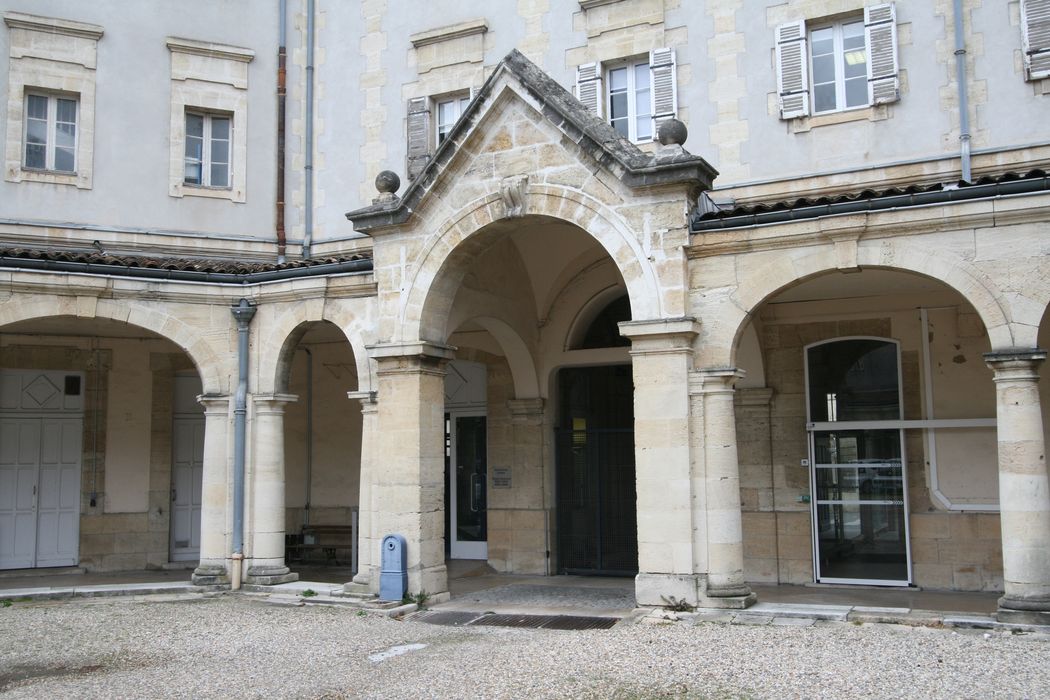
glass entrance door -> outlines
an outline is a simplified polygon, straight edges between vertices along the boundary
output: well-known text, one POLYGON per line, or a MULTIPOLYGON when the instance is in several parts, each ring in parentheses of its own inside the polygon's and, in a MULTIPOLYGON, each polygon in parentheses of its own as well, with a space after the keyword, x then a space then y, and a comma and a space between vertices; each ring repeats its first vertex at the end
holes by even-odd
POLYGON ((910 581, 910 556, 907 515, 907 491, 903 442, 898 345, 893 341, 871 338, 848 338, 807 347, 807 371, 808 405, 816 581, 828 583, 863 583, 883 585, 908 585, 910 581))
POLYGON ((454 412, 447 414, 447 432, 446 454, 448 481, 448 530, 449 552, 452 559, 487 559, 487 469, 486 416, 454 412))

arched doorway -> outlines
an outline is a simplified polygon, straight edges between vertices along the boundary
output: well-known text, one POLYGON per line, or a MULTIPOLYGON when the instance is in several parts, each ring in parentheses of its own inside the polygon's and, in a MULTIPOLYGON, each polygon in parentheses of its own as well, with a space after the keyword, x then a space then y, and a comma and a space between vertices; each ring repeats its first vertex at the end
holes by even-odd
POLYGON ((108 319, 50 316, 10 323, 0 330, 0 568, 77 567, 90 571, 116 571, 155 568, 192 568, 200 558, 203 466, 203 410, 196 399, 202 392, 200 375, 191 357, 172 341, 142 327, 108 319))

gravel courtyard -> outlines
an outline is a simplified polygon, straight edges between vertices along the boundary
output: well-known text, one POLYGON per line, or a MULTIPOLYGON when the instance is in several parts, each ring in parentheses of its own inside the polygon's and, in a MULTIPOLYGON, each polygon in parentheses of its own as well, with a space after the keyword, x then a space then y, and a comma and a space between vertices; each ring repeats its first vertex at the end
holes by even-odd
POLYGON ((494 628, 452 628, 390 619, 344 607, 277 607, 257 598, 227 595, 214 597, 107 598, 67 602, 17 602, 0 610, 0 696, 7 698, 221 697, 516 698, 552 697, 825 698, 1037 698, 1050 696, 1050 636, 960 631, 889 625, 834 623, 807 627, 751 626, 704 623, 641 624, 587 632, 494 628))

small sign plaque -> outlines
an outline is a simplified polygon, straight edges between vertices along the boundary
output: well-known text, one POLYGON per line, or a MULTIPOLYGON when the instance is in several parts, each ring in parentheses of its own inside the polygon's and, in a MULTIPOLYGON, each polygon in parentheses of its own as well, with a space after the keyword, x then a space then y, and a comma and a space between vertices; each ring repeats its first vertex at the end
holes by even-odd
POLYGON ((503 467, 493 468, 493 477, 492 488, 511 488, 512 483, 511 476, 511 472, 510 468, 503 467))

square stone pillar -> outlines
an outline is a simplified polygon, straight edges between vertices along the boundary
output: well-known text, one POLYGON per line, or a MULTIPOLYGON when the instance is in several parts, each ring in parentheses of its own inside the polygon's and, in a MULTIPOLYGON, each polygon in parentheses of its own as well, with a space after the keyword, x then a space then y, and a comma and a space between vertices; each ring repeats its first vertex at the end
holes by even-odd
MULTIPOLYGON (((372 527, 375 546, 388 534, 399 534, 405 537, 407 549, 408 591, 413 594, 426 591, 433 603, 449 599, 444 542, 444 387, 445 365, 453 356, 454 348, 423 342, 407 344, 387 344, 368 347, 371 357, 377 361, 379 403, 376 429, 382 440, 381 449, 377 449, 372 467, 372 527)), ((380 577, 374 574, 369 583, 373 592, 379 592, 380 577)), ((378 553, 373 551, 371 562, 378 563, 378 553)))
MULTIPOLYGON (((515 398, 506 402, 511 415, 511 488, 490 490, 489 511, 489 563, 498 571, 519 574, 549 575, 549 521, 547 506, 549 493, 544 464, 544 400, 540 398, 515 398)), ((490 472, 493 468, 502 465, 494 464, 489 466, 490 472)))
POLYGON ((378 580, 378 571, 373 568, 379 563, 377 555, 380 544, 373 529, 373 514, 375 510, 372 485, 376 459, 381 452, 381 447, 377 430, 378 416, 377 392, 348 392, 348 398, 361 401, 362 423, 359 487, 358 520, 357 527, 358 569, 352 580, 344 585, 344 590, 349 593, 367 594, 371 592, 371 580, 378 580))
POLYGON ((1045 455, 1045 440, 1038 384, 1038 368, 1048 355, 1045 351, 1035 349, 992 352, 983 357, 993 370, 996 393, 1000 515, 1002 536, 1004 595, 999 601, 999 618, 1004 621, 1050 624, 1050 486, 1045 455))
POLYGON ((195 585, 223 585, 229 583, 227 568, 230 506, 229 467, 230 396, 202 395, 197 399, 205 408, 205 430, 203 452, 202 496, 200 533, 200 555, 199 564, 193 572, 192 581, 195 585))
POLYGON ((251 543, 245 579, 247 583, 270 585, 295 581, 299 577, 285 566, 285 497, 284 412, 286 404, 297 400, 297 396, 286 394, 254 395, 254 409, 252 417, 252 460, 253 468, 249 485, 251 496, 251 528, 245 539, 251 543))
POLYGON ((702 591, 701 604, 706 607, 745 608, 756 602, 756 596, 745 583, 743 568, 743 540, 734 394, 734 384, 744 373, 736 368, 709 368, 697 371, 694 387, 702 399, 702 414, 696 424, 702 429, 702 464, 696 476, 702 475, 703 497, 696 500, 702 506, 696 513, 697 521, 704 521, 707 541, 706 585, 702 591))
POLYGON ((688 381, 693 361, 692 344, 699 331, 699 324, 691 318, 623 322, 619 324, 621 334, 630 338, 634 392, 634 429, 637 505, 639 572, 636 578, 636 600, 638 605, 663 606, 679 600, 692 605, 698 604, 701 579, 695 572, 690 439, 690 415, 688 381))

